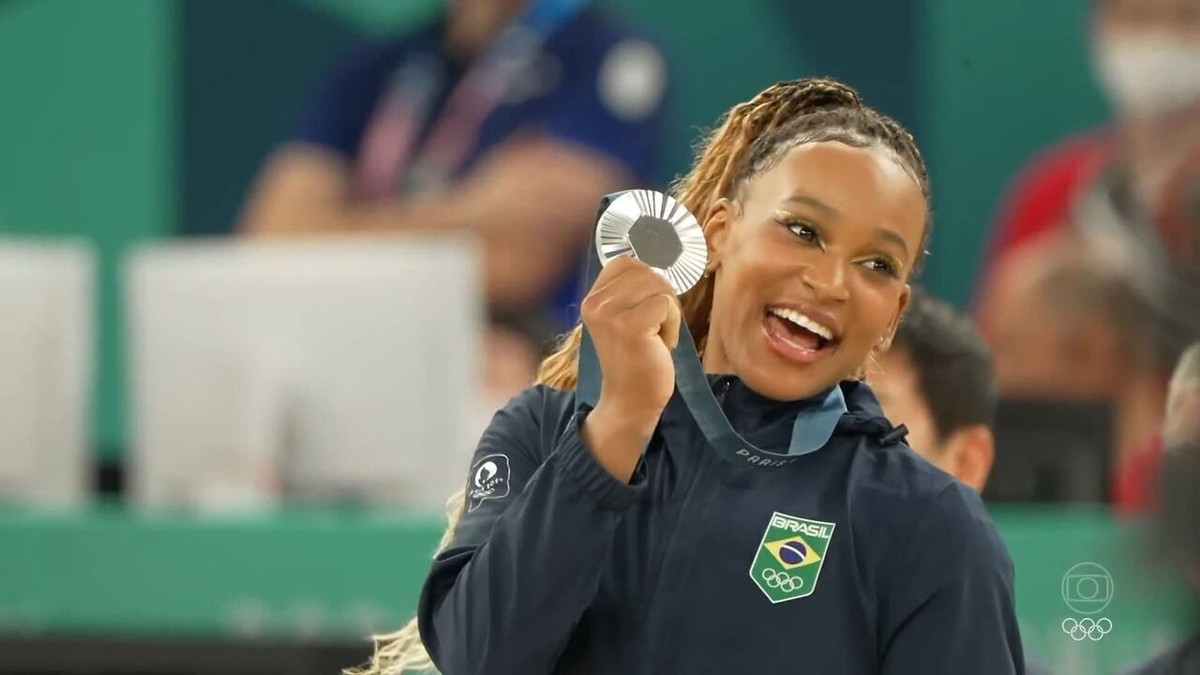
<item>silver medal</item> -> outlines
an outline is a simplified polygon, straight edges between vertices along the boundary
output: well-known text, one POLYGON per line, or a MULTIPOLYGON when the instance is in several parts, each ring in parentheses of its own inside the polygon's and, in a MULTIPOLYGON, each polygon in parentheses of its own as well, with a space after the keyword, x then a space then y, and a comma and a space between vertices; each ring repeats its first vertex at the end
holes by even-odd
POLYGON ((602 264, 606 265, 613 259, 622 255, 630 254, 658 271, 672 286, 677 294, 682 294, 692 288, 703 275, 707 262, 707 247, 701 227, 694 216, 680 203, 666 194, 649 190, 632 190, 622 194, 611 203, 600 217, 596 230, 596 248, 602 264))

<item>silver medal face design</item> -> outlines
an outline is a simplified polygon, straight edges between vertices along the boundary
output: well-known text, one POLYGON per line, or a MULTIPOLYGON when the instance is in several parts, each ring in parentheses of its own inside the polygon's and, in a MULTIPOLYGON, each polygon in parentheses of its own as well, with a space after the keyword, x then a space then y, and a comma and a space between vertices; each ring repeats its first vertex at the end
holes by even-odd
POLYGON ((603 265, 622 255, 630 254, 658 271, 672 286, 678 295, 692 288, 702 276, 708 261, 706 244, 701 227, 693 215, 682 205, 670 196, 652 190, 632 190, 623 194, 612 202, 600 217, 596 230, 596 249, 603 265))

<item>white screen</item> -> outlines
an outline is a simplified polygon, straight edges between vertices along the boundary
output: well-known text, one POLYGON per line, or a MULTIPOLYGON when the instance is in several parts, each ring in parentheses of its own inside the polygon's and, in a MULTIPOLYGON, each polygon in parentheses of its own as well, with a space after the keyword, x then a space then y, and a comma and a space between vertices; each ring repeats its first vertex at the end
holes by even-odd
POLYGON ((128 269, 133 456, 132 481, 135 502, 144 506, 223 506, 291 501, 349 500, 436 509, 461 485, 478 432, 477 411, 481 378, 480 345, 484 314, 476 248, 464 239, 391 240, 272 244, 237 242, 157 245, 133 256, 128 269))
POLYGON ((32 241, 0 240, 0 499, 55 506, 76 505, 86 500, 90 462, 88 449, 89 411, 93 363, 93 306, 95 266, 94 251, 83 242, 40 243, 32 241))

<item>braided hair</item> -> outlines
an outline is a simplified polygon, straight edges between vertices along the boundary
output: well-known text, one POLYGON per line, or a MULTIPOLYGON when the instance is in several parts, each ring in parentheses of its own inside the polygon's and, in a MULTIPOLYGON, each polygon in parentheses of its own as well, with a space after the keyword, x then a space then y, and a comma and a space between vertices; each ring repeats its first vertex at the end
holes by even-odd
MULTIPOLYGON (((878 147, 890 152, 919 187, 929 204, 929 182, 926 167, 912 135, 892 119, 867 106, 854 89, 833 79, 812 78, 777 83, 730 110, 718 125, 699 146, 693 169, 676 183, 673 190, 679 201, 695 215, 702 218, 716 201, 724 198, 737 202, 747 181, 775 166, 792 148, 809 143, 833 141, 856 147, 878 147)), ((544 360, 538 372, 538 382, 560 389, 575 388, 582 328, 578 326, 564 337, 557 349, 544 360)), ((701 352, 707 340, 713 293, 712 278, 703 279, 681 298, 682 313, 701 352)), ((931 225, 927 216, 917 266, 923 256, 931 225)))

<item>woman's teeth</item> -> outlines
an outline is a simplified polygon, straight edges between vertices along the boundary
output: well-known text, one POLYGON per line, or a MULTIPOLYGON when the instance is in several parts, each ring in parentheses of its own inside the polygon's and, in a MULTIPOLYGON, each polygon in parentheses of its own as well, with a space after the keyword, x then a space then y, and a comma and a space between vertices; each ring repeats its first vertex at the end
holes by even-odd
POLYGON ((800 313, 794 310, 786 308, 768 308, 768 312, 780 318, 790 322, 815 334, 827 341, 833 340, 833 333, 831 329, 800 313))

